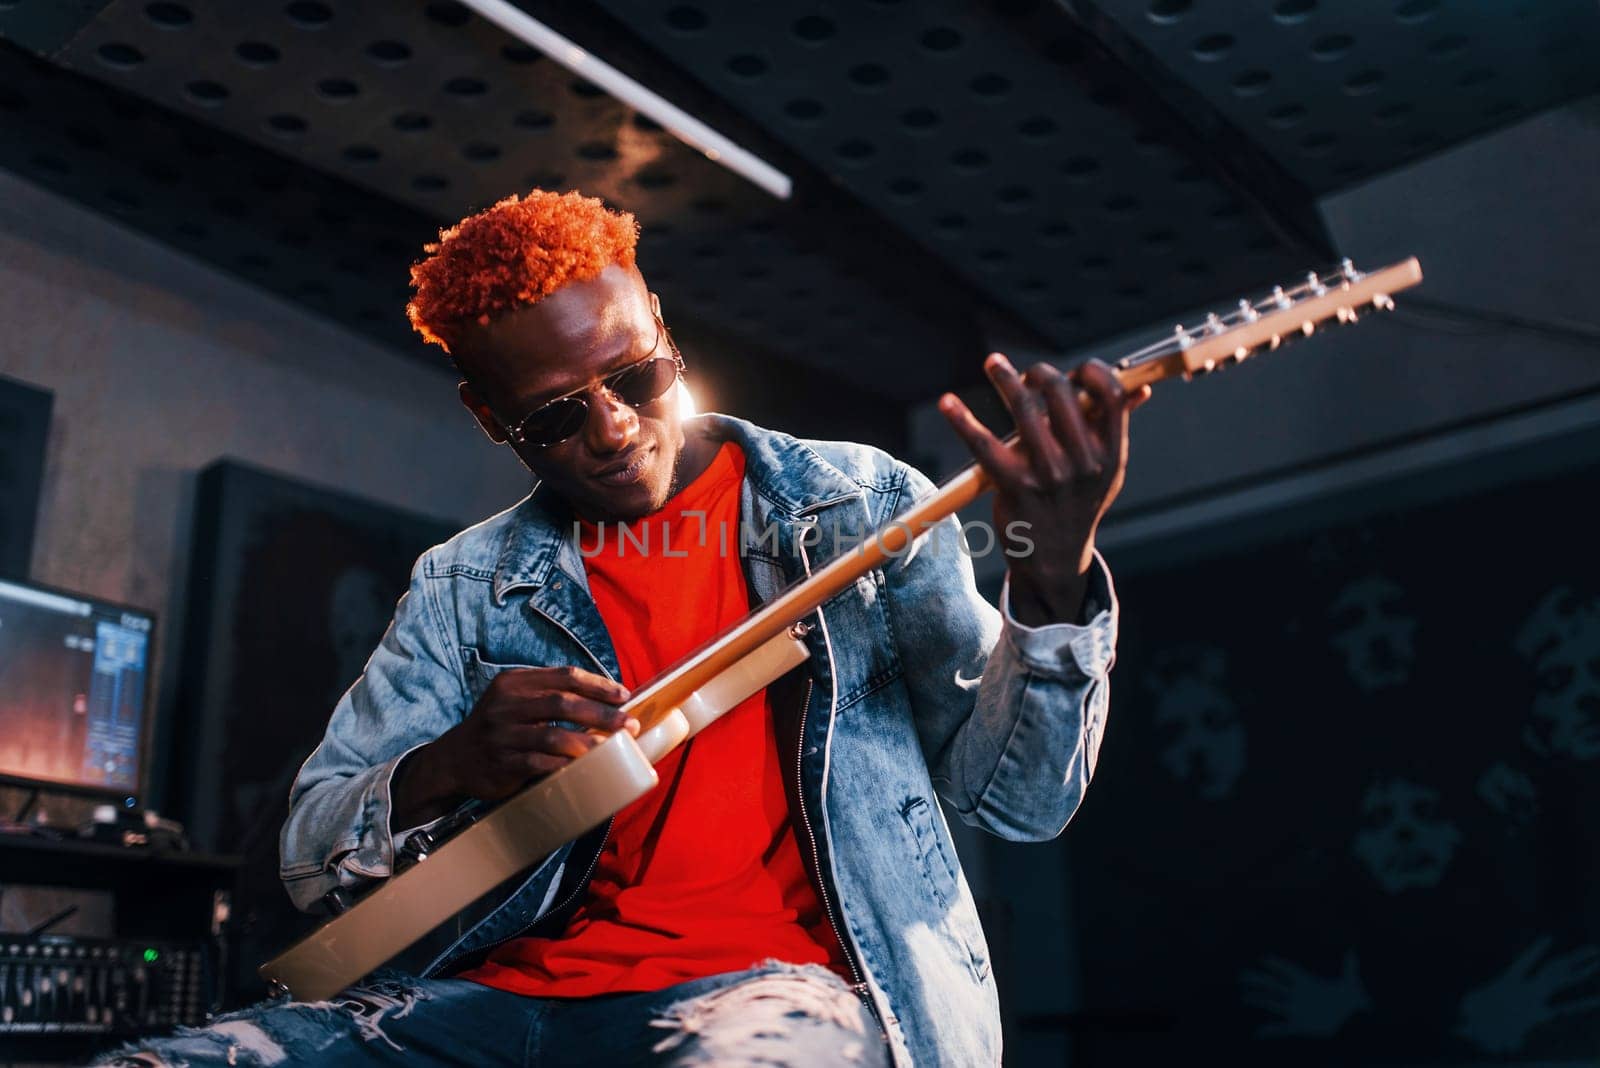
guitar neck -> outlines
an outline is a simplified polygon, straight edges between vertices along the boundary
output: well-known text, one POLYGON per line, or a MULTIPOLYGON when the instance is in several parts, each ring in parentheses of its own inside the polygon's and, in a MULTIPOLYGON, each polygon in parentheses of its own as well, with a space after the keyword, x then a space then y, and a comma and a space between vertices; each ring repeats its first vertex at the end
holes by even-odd
MULTIPOLYGON (((915 538, 973 502, 992 486, 988 476, 975 462, 942 483, 933 494, 910 507, 873 536, 782 593, 734 627, 635 693, 622 709, 640 720, 642 735, 703 685, 873 570, 903 553, 915 538)), ((1125 390, 1131 390, 1183 373, 1158 360, 1114 368, 1125 390)), ((1088 407, 1087 394, 1079 392, 1079 403, 1088 407)), ((1018 438, 1014 432, 1003 440, 1008 446, 1018 438)))

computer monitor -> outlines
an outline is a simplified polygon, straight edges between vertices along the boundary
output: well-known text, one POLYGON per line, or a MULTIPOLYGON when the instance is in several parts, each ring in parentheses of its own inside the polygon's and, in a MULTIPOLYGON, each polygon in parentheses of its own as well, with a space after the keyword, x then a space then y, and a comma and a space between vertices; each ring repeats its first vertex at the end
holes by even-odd
POLYGON ((127 797, 139 793, 149 674, 149 655, 154 616, 147 612, 29 583, 0 579, 0 779, 29 785, 127 797))

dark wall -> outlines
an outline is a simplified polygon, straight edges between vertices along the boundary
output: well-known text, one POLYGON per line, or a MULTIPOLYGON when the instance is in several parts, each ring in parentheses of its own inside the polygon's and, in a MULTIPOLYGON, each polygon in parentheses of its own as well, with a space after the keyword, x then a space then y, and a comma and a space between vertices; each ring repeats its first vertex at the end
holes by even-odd
POLYGON ((1271 523, 1237 523, 1223 552, 1176 546, 1123 569, 1119 682, 1096 781, 1065 846, 1079 932, 1083 1016, 1072 1032, 1085 1065, 1174 1058, 1199 1044, 1239 1062, 1457 1064, 1503 1054, 1545 1060, 1591 1057, 1600 1017, 1591 982, 1600 958, 1600 832, 1587 817, 1600 806, 1600 565, 1593 556, 1600 520, 1581 503, 1600 477, 1600 434, 1591 430, 1511 466, 1406 480, 1271 523))

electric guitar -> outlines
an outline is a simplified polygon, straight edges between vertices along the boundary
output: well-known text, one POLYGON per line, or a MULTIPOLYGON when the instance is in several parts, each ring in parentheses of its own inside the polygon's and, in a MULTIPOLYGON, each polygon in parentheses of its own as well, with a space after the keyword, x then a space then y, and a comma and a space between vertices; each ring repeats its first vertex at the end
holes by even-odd
MULTIPOLYGON (((657 785, 655 764, 685 740, 808 658, 803 620, 827 600, 908 547, 914 538, 976 499, 990 484, 976 463, 957 474, 861 544, 797 583, 633 694, 622 707, 641 723, 638 738, 621 731, 476 819, 430 853, 412 850, 417 863, 389 878, 258 971, 270 984, 300 1000, 324 1000, 365 976, 498 885, 596 827, 657 785)), ((1188 378, 1218 370, 1316 331, 1321 323, 1353 323, 1364 311, 1392 309, 1392 294, 1421 282, 1420 264, 1413 258, 1371 273, 1358 272, 1347 259, 1336 271, 1310 275, 1294 287, 1277 287, 1264 300, 1243 300, 1225 315, 1214 314, 1118 361, 1114 368, 1125 390, 1171 378, 1188 378)))

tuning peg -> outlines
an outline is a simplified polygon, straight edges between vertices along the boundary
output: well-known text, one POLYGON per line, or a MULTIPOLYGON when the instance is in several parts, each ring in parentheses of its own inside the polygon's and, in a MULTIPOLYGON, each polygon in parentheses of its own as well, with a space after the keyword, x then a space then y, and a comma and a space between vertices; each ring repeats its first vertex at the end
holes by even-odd
POLYGON ((1340 272, 1347 282, 1354 282, 1359 280, 1362 276, 1361 272, 1356 269, 1350 258, 1345 258, 1340 261, 1340 272))
POLYGON ((1303 321, 1300 327, 1300 330, 1304 337, 1309 337, 1313 335, 1315 331, 1315 324, 1313 320, 1308 319, 1303 321))
POLYGON ((1274 333, 1269 340, 1269 351, 1274 351, 1280 347, 1282 343, 1282 335, 1274 333))
POLYGON ((1394 302, 1390 295, 1383 293, 1379 293, 1372 296, 1371 303, 1375 309, 1387 311, 1394 308, 1394 302))
POLYGON ((1238 303, 1238 308, 1242 321, 1247 322, 1253 322, 1259 318, 1259 314, 1251 302, 1245 299, 1241 299, 1238 303))
POLYGON ((1208 331, 1212 334, 1220 334, 1225 328, 1219 316, 1214 312, 1208 314, 1205 325, 1208 331))
POLYGON ((1337 309, 1337 316, 1340 323, 1354 323, 1358 321, 1358 315, 1354 309, 1346 306, 1342 306, 1337 309))
POLYGON ((1280 308, 1287 308, 1291 306, 1292 302, 1287 296, 1281 286, 1275 286, 1272 292, 1271 297, 1272 301, 1280 308))
POLYGON ((1180 349, 1185 350, 1194 345, 1194 339, 1188 332, 1184 325, 1180 323, 1174 326, 1174 338, 1178 342, 1180 349))
POLYGON ((1322 282, 1318 274, 1314 272, 1308 272, 1306 283, 1307 287, 1314 295, 1319 296, 1324 295, 1327 291, 1326 287, 1322 282))
POLYGON ((1243 362, 1250 354, 1250 349, 1245 346, 1240 346, 1234 350, 1233 357, 1236 362, 1243 362))

